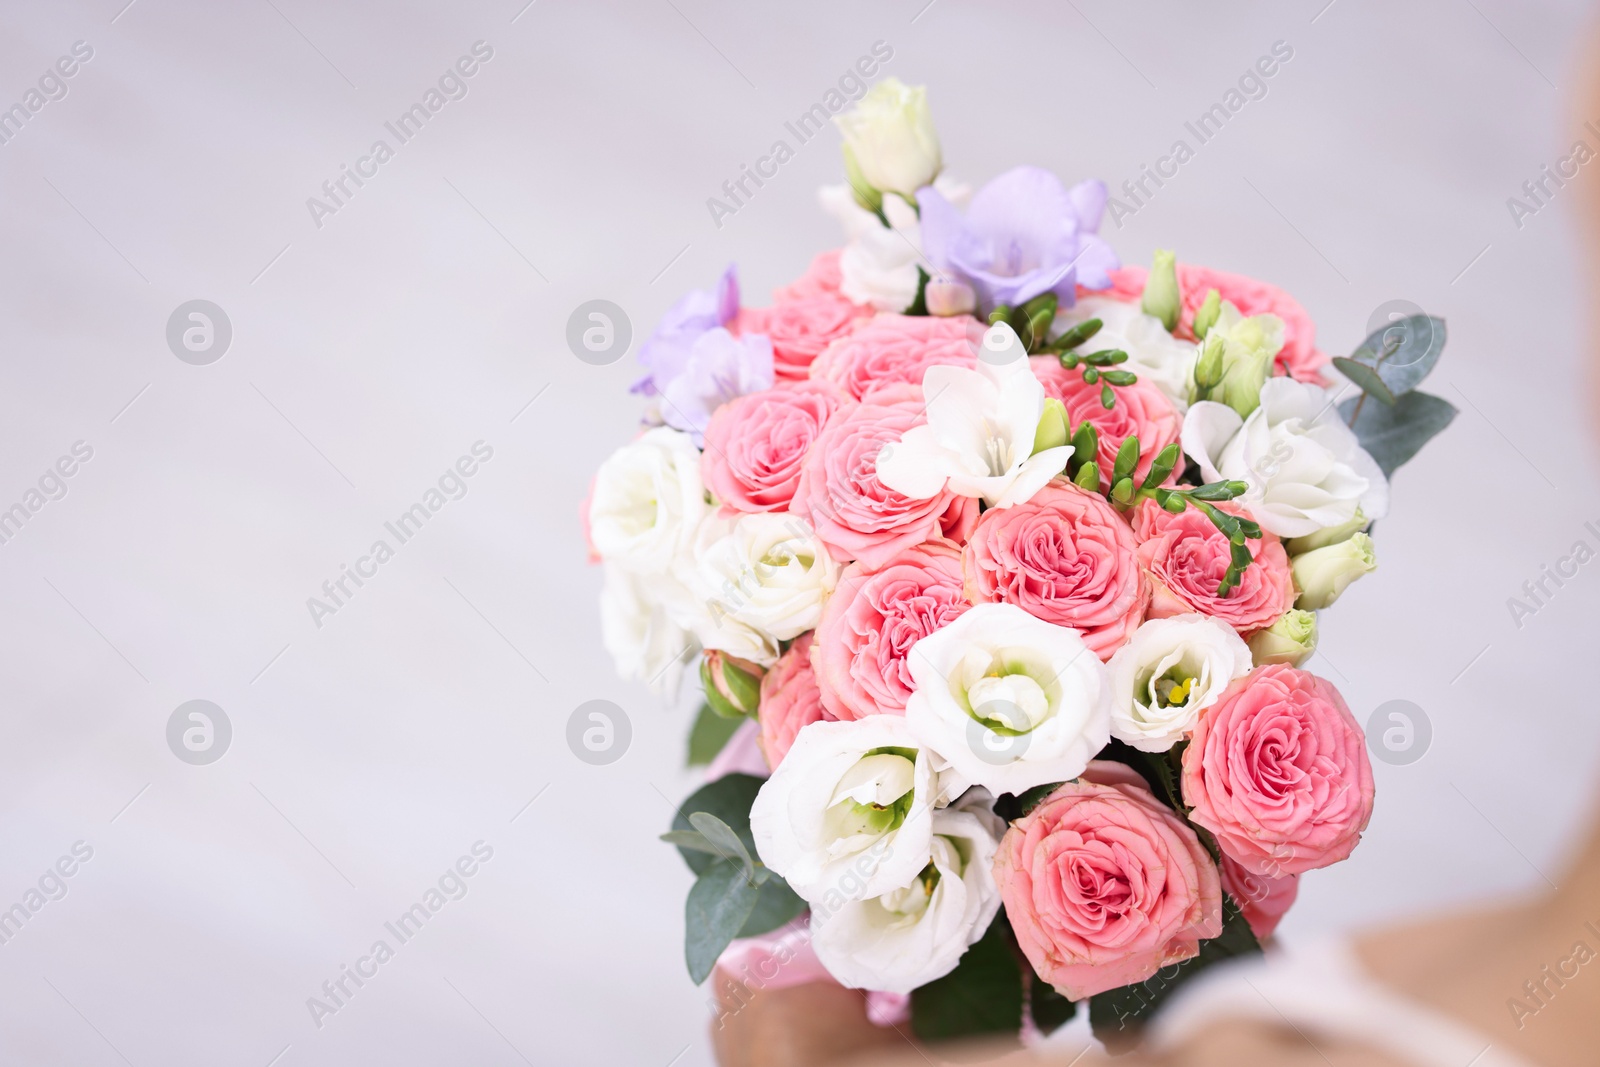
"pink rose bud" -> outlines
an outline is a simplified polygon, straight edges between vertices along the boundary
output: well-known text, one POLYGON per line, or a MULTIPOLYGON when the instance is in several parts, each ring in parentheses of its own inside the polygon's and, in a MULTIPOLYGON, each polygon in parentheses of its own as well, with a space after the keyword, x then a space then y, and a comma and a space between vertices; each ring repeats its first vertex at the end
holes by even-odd
POLYGON ((1022 950, 1040 977, 1073 1001, 1144 980, 1166 966, 1196 956, 1200 941, 1219 936, 1222 928, 1220 875, 1191 827, 1151 793, 1140 775, 1124 764, 1096 760, 1076 781, 1065 783, 1005 833, 994 867, 1005 909, 1022 950))
POLYGON ((1260 667, 1233 683, 1201 717, 1183 757, 1182 792, 1193 822, 1213 832, 1222 851, 1247 871, 1270 878, 1284 878, 1346 859, 1357 843, 1372 813, 1374 783, 1362 732, 1333 684, 1308 672, 1277 664, 1260 667))
POLYGON ((963 282, 952 279, 930 279, 925 288, 925 301, 929 315, 943 317, 972 314, 976 307, 976 295, 974 290, 963 282))

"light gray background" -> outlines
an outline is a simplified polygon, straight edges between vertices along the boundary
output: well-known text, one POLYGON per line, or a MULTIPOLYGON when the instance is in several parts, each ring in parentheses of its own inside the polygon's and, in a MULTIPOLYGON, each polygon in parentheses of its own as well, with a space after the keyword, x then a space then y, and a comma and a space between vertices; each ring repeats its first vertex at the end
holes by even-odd
POLYGON ((1396 480, 1393 514, 1376 529, 1381 568, 1323 617, 1326 672, 1362 719, 1386 699, 1412 699, 1434 719, 1434 749, 1413 767, 1378 766, 1379 802, 1368 836, 1351 861, 1309 876, 1284 938, 1356 926, 1552 880, 1592 788, 1600 729, 1594 710, 1594 565, 1518 631, 1505 601, 1600 519, 1579 371, 1585 358, 1571 189, 1518 230, 1504 201, 1569 144, 1564 111, 1587 13, 1577 2, 1317 0, 1270 4, 717 3, 689 0, 317 4, 306 0, 85 0, 0 7, 0 103, 9 104, 78 39, 96 55, 0 154, 0 508, 81 438, 95 456, 0 553, 0 908, 11 903, 80 838, 95 856, 0 954, 0 1062, 24 1064, 626 1063, 652 1067, 709 1063, 702 994, 687 983, 680 952, 686 872, 656 836, 695 780, 680 768, 692 697, 673 707, 615 679, 598 641, 598 572, 585 566, 576 513, 595 465, 634 430, 633 359, 596 369, 565 349, 568 312, 596 296, 626 307, 641 339, 672 300, 737 260, 752 304, 838 239, 813 190, 840 173, 833 135, 812 142, 719 230, 704 203, 881 38, 895 49, 883 73, 928 86, 951 172, 977 182, 1024 161, 1117 184, 1157 157, 1277 39, 1295 58, 1112 241, 1130 263, 1154 249, 1275 281, 1306 303, 1328 351, 1349 351, 1380 302, 1405 297, 1449 319, 1452 343, 1430 385, 1464 410, 1451 430, 1396 480), (450 904, 319 1031, 304 1003, 479 838, 495 849, 463 900, 450 904), (480 438, 495 457, 337 616, 314 628, 306 601, 480 438), (319 230, 304 204, 480 38, 495 54, 454 101, 319 230), (583 765, 564 744, 567 715, 594 697, 618 701, 633 720, 633 749, 608 768, 583 765), (217 301, 233 320, 233 348, 213 366, 186 366, 164 344, 167 315, 193 297, 217 301), (172 709, 196 697, 218 702, 233 720, 232 750, 209 767, 183 764, 165 746, 172 709))

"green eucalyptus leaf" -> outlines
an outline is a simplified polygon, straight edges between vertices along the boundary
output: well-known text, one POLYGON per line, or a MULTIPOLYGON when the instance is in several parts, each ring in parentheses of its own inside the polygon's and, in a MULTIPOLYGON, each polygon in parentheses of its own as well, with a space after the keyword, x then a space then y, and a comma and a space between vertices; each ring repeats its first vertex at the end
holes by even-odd
POLYGON ((690 890, 686 903, 686 925, 685 958, 691 978, 697 986, 709 976, 719 956, 744 927, 756 907, 760 891, 740 865, 724 861, 716 861, 713 866, 700 876, 690 890))
POLYGON ((748 871, 753 870, 756 862, 735 831, 727 823, 707 812, 697 811, 689 814, 689 822, 718 852, 722 858, 739 863, 748 871))
POLYGON ((786 924, 800 914, 806 908, 806 902, 791 890, 785 881, 767 868, 758 868, 758 874, 765 872, 766 880, 761 883, 756 905, 739 932, 738 937, 751 937, 770 932, 786 924))
MULTIPOLYGON (((696 831, 689 817, 696 812, 704 812, 714 816, 733 830, 749 853, 756 855, 755 845, 749 829, 749 812, 756 795, 765 779, 743 774, 729 774, 702 787, 684 801, 673 821, 671 829, 681 831, 696 831)), ((716 858, 700 852, 680 850, 693 873, 702 874, 716 862, 716 858)))
MULTIPOLYGON (((1391 407, 1363 404, 1352 427, 1363 449, 1368 452, 1388 477, 1412 458, 1425 444, 1448 426, 1458 411, 1453 405, 1439 397, 1419 392, 1408 392, 1391 407)), ((1348 422, 1360 398, 1352 398, 1340 406, 1340 413, 1348 422)))
POLYGON ((1368 337, 1351 355, 1350 360, 1368 367, 1375 367, 1392 396, 1399 397, 1417 387, 1438 362, 1447 338, 1445 320, 1422 313, 1394 320, 1368 337))
POLYGON ((1345 357, 1333 357, 1332 364, 1354 384, 1386 405, 1393 405, 1396 401, 1396 396, 1389 386, 1383 379, 1378 369, 1368 364, 1345 357))

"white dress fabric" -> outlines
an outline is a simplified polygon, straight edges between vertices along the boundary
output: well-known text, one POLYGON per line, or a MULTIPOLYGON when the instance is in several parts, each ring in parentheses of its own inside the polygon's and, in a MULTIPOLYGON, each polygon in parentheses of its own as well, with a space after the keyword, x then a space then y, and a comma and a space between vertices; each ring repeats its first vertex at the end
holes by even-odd
POLYGON ((1456 1020, 1410 1000, 1368 977, 1353 950, 1345 942, 1329 940, 1213 968, 1179 992, 1156 1018, 1150 1037, 1155 1050, 1170 1050, 1223 1018, 1247 1019, 1281 1027, 1288 1023, 1315 1044, 1319 1035, 1365 1045, 1421 1067, 1539 1067, 1531 1061, 1498 1046, 1456 1020))

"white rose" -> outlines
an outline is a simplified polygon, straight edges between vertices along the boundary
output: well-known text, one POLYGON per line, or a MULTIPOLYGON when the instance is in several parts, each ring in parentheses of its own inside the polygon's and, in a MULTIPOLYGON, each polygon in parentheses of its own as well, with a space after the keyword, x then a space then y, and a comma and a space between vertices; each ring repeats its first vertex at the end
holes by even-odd
POLYGON ((1122 367, 1154 385, 1182 412, 1188 407, 1192 394, 1195 366, 1200 352, 1196 344, 1175 338, 1156 317, 1144 313, 1138 303, 1118 300, 1107 297, 1088 296, 1080 298, 1072 307, 1059 310, 1056 321, 1057 332, 1092 318, 1101 319, 1102 328, 1074 351, 1086 354, 1101 350, 1122 349, 1130 358, 1122 367))
POLYGON ((596 475, 589 510, 590 540, 603 559, 641 575, 664 575, 694 541, 698 528, 709 511, 700 474, 700 453, 687 433, 664 427, 651 429, 604 460, 596 475))
POLYGON ((812 945, 820 962, 844 986, 904 994, 953 971, 968 947, 983 936, 1000 907, 1000 895, 991 868, 1004 823, 986 808, 987 793, 972 789, 957 807, 934 812, 931 856, 912 884, 866 900, 846 903, 831 913, 814 904, 811 914, 812 945))
POLYGON ((1183 450, 1198 463, 1206 480, 1241 480, 1250 483, 1251 489, 1241 500, 1253 518, 1266 530, 1283 537, 1298 537, 1350 522, 1359 507, 1369 520, 1382 517, 1388 510, 1388 483, 1377 463, 1360 446, 1354 433, 1345 425, 1321 386, 1276 376, 1261 386, 1259 406, 1245 419, 1227 405, 1208 401, 1195 404, 1186 415, 1181 436, 1183 450))
POLYGON ((956 776, 997 793, 1019 793, 1033 786, 1075 778, 1110 738, 1111 685, 1105 665, 1086 646, 1077 631, 1041 621, 1013 604, 979 604, 912 646, 906 659, 915 687, 907 703, 906 722, 916 737, 946 760, 956 776))
MULTIPOLYGON (((622 678, 643 680, 658 694, 676 693, 688 654, 699 647, 693 636, 676 622, 664 601, 647 595, 643 580, 615 565, 605 565, 600 603, 602 643, 615 662, 622 678)), ((662 577, 648 580, 654 585, 673 580, 662 577)))
POLYGON ((796 894, 832 913, 849 900, 860 900, 910 885, 926 865, 931 851, 934 807, 945 799, 929 752, 922 750, 901 717, 879 715, 853 721, 821 721, 805 726, 772 776, 761 786, 750 813, 751 831, 763 864, 784 877, 796 894))
POLYGON ((1214 704, 1232 680, 1247 674, 1253 666, 1250 649, 1231 627, 1215 619, 1195 613, 1145 621, 1109 662, 1114 697, 1111 713, 1111 736, 1145 752, 1166 751, 1190 733, 1202 710, 1214 704))
POLYGON ((942 167, 940 145, 927 103, 925 87, 908 87, 892 76, 873 86, 852 110, 834 118, 862 176, 875 189, 897 193, 909 198, 933 180, 942 167))
POLYGON ((765 666, 776 662, 779 642, 790 640, 815 627, 820 618, 823 602, 835 585, 840 569, 803 519, 790 513, 756 513, 706 519, 679 570, 694 596, 695 608, 690 625, 705 648, 718 649, 765 666))

